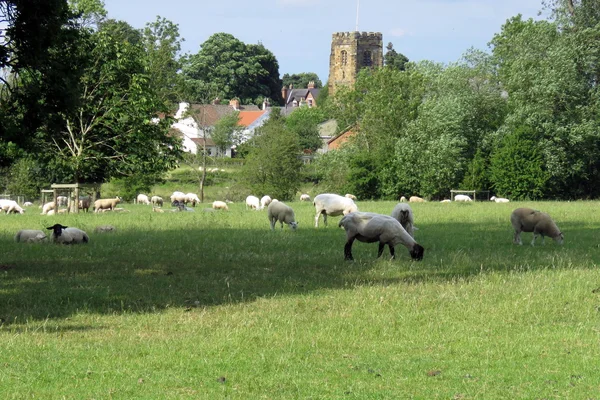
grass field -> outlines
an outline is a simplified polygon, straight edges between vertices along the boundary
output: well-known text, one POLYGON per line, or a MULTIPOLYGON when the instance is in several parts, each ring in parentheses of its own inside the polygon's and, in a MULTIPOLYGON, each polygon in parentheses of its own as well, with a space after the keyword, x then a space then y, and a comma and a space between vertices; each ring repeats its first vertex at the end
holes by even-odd
MULTIPOLYGON (((292 204, 301 227, 270 232, 265 211, 246 211, 241 203, 232 204, 230 212, 203 212, 201 206, 193 213, 152 213, 149 206, 124 204, 131 213, 42 216, 34 206, 23 215, 0 215, 0 399, 581 399, 600 399, 600 206, 598 202, 533 203, 415 204, 416 240, 426 248, 423 262, 412 262, 405 247, 397 247, 397 260, 389 261, 387 248, 382 259, 376 259, 377 245, 354 242, 354 262, 343 261, 344 231, 336 226, 340 218, 330 218, 329 227, 314 228, 313 204, 296 202, 292 204), (566 237, 562 247, 547 239, 545 246, 513 246, 509 214, 518 206, 532 206, 550 213, 566 237), (42 229, 57 222, 87 230, 91 239, 88 245, 70 246, 14 243, 13 236, 20 229, 42 229), (115 234, 93 234, 94 227, 108 223, 118 227, 115 234)), ((361 210, 390 214, 394 202, 357 202, 361 210)), ((523 242, 529 243, 532 234, 523 233, 523 242)))

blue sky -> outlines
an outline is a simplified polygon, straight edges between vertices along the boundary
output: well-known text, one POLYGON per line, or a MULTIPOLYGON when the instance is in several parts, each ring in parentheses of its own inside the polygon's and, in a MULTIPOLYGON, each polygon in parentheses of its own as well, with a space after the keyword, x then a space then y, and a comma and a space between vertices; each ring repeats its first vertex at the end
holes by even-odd
MULTIPOLYGON (((153 22, 158 14, 179 25, 180 33, 185 40, 182 45, 182 53, 197 53, 202 43, 215 33, 228 32, 248 45, 262 42, 277 58, 281 77, 285 73, 316 72, 324 84, 327 80, 332 32, 354 31, 356 27, 357 0, 266 0, 244 1, 235 0, 219 1, 191 0, 105 0, 105 6, 109 18, 124 20, 136 28, 142 28, 148 22, 153 22)), ((541 0, 361 0, 359 7, 358 31, 382 32, 384 49, 388 42, 392 42, 396 51, 405 54, 411 61, 428 60, 446 63, 457 61, 468 48, 473 47, 483 50, 488 50, 487 44, 507 19, 520 13, 526 18, 539 19, 538 14, 542 7, 541 0)))

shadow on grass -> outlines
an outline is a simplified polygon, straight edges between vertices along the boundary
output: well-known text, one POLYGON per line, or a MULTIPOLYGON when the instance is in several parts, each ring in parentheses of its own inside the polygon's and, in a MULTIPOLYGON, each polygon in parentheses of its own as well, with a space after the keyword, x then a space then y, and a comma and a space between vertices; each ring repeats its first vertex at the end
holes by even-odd
MULTIPOLYGON (((595 229, 577 229, 576 224, 564 224, 565 246, 559 246, 547 239, 545 246, 513 245, 511 227, 486 227, 479 223, 463 223, 458 227, 454 224, 423 224, 415 237, 426 249, 424 262, 411 262, 405 247, 397 246, 396 261, 388 261, 387 248, 381 260, 376 259, 377 245, 355 242, 353 251, 356 262, 344 262, 343 255, 345 233, 337 227, 300 229, 296 232, 247 229, 196 229, 152 231, 128 231, 92 236, 89 245, 63 246, 51 244, 32 244, 4 243, 0 274, 0 316, 4 325, 19 324, 27 321, 68 317, 81 312, 102 314, 145 313, 159 312, 169 308, 205 307, 251 301, 263 297, 310 293, 331 289, 346 289, 364 285, 418 284, 435 281, 446 282, 478 275, 483 271, 520 271, 550 268, 593 268, 600 262, 595 229)), ((523 234, 524 244, 531 240, 531 234, 523 234)), ((67 325, 64 329, 93 329, 67 325)))

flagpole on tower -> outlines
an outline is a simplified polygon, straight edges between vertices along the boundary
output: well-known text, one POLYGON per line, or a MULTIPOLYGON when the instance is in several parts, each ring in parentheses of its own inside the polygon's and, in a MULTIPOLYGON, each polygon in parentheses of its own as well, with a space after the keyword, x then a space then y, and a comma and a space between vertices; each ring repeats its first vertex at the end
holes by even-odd
POLYGON ((361 0, 357 0, 357 7, 356 24, 356 30, 358 33, 359 29, 359 1, 361 0))

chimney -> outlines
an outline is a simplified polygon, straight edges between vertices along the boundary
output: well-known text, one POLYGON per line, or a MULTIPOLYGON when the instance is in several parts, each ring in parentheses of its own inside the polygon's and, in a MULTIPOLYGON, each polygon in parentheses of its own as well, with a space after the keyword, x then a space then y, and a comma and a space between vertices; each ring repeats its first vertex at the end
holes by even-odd
POLYGON ((309 81, 308 85, 308 89, 314 89, 315 87, 315 82, 313 81, 309 81))
POLYGON ((220 98, 218 97, 216 97, 212 102, 213 105, 219 105, 220 103, 220 98))
POLYGON ((235 99, 231 99, 229 103, 229 105, 233 107, 234 110, 238 111, 240 107, 240 104, 238 99, 237 98, 235 99))

